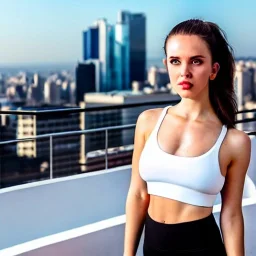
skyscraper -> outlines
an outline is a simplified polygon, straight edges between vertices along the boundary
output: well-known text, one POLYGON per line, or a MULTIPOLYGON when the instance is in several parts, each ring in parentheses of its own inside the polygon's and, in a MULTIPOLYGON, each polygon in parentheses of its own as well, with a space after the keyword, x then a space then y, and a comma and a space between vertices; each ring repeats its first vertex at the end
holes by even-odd
POLYGON ((128 24, 129 28, 129 36, 130 68, 130 83, 137 81, 144 82, 146 77, 146 18, 145 14, 141 13, 137 13, 133 14, 127 11, 120 11, 118 14, 118 23, 128 24))
POLYGON ((83 32, 83 60, 85 61, 89 59, 98 59, 99 57, 99 28, 97 27, 91 27, 87 29, 89 30, 83 32))
POLYGON ((95 65, 92 63, 78 63, 78 65, 76 68, 76 101, 77 105, 82 101, 84 100, 84 94, 88 92, 96 92, 95 83, 95 65))
POLYGON ((88 28, 88 30, 83 32, 83 58, 86 63, 95 63, 96 87, 96 92, 106 92, 114 89, 113 82, 114 58, 113 60, 114 52, 114 31, 113 26, 109 25, 105 19, 100 19, 95 22, 93 27, 88 28))
POLYGON ((115 44, 114 46, 115 50, 114 55, 115 53, 114 65, 115 63, 115 77, 114 75, 115 80, 116 90, 127 90, 131 88, 130 85, 130 53, 129 32, 129 25, 125 23, 117 23, 115 27, 115 44))
POLYGON ((100 71, 101 84, 100 87, 100 92, 106 92, 110 90, 109 88, 111 84, 110 77, 110 68, 109 64, 110 60, 110 33, 109 33, 111 29, 110 25, 107 23, 106 19, 100 19, 96 21, 99 28, 99 51, 100 71))
POLYGON ((135 14, 125 11, 119 11, 116 26, 109 25, 106 19, 99 19, 94 23, 93 27, 88 28, 88 30, 83 32, 83 58, 86 63, 94 63, 95 67, 95 84, 96 92, 108 92, 114 90, 129 90, 133 81, 144 82, 146 77, 146 18, 144 14, 140 13, 135 14))

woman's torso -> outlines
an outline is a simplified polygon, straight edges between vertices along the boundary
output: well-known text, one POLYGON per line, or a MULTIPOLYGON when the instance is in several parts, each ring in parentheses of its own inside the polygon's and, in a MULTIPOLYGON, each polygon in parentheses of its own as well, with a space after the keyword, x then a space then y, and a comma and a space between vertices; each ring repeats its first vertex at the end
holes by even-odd
MULTIPOLYGON (((155 138, 161 154, 161 152, 166 155, 182 157, 178 160, 182 161, 184 157, 200 157, 212 148, 219 136, 222 125, 219 120, 214 119, 212 121, 204 122, 197 121, 189 122, 185 120, 186 119, 175 114, 174 107, 168 107, 163 119, 159 127, 155 138)), ((179 223, 203 218, 209 215, 212 211, 212 207, 206 207, 198 206, 172 199, 159 196, 151 195, 150 196, 150 202, 148 210, 150 216, 155 220, 162 223, 179 223)), ((219 149, 219 162, 220 176, 226 177, 227 167, 230 162, 230 157, 228 153, 226 142, 227 139, 225 138, 219 149)), ((146 137, 146 141, 150 138, 152 141, 152 133, 164 109, 153 109, 152 112, 152 117, 149 123, 145 124, 147 128, 146 137)))

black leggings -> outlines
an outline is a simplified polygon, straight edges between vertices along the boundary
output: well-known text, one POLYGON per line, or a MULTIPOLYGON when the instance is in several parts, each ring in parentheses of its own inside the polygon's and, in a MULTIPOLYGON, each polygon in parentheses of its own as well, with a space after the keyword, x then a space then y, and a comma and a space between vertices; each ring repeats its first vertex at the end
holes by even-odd
POLYGON ((154 221, 147 213, 145 224, 145 230, 143 251, 145 256, 172 256, 176 255, 185 256, 185 255, 192 256, 226 256, 224 245, 221 236, 220 231, 212 214, 205 218, 193 221, 174 224, 166 224, 154 221))

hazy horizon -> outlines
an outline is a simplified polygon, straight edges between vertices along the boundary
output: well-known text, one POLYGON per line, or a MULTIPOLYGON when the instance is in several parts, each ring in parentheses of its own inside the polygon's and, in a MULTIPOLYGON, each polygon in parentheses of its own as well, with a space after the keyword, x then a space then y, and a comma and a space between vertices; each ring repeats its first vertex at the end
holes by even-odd
MULTIPOLYGON (((74 66, 78 63, 80 63, 83 61, 78 61, 74 62, 71 61, 67 62, 27 62, 21 63, 17 62, 4 64, 5 63, 0 63, 0 68, 9 68, 28 67, 33 66, 38 67, 36 66, 41 67, 46 66, 44 67, 55 66, 74 66)), ((147 58, 146 62, 152 64, 150 63, 156 62, 160 63, 161 66, 162 64, 162 58, 160 57, 154 57, 152 58, 147 58)), ((256 62, 256 56, 241 56, 234 59, 237 60, 244 59, 247 60, 255 60, 256 62)))
POLYGON ((115 0, 76 1, 46 0, 31 1, 27 0, 2 0, 0 5, 5 7, 0 9, 0 29, 1 33, 0 66, 21 65, 28 65, 40 63, 75 63, 82 60, 82 32, 94 23, 94 21, 100 18, 106 18, 109 23, 114 25, 117 19, 117 14, 119 10, 127 10, 133 13, 144 12, 147 20, 147 35, 146 46, 148 59, 163 57, 163 44, 166 36, 174 25, 184 20, 192 18, 199 18, 217 23, 226 33, 230 44, 234 48, 235 56, 256 56, 256 34, 253 33, 256 21, 256 1, 252 0, 247 0, 245 3, 238 0, 192 0, 162 0, 161 3, 153 0, 130 0, 126 3, 115 0))

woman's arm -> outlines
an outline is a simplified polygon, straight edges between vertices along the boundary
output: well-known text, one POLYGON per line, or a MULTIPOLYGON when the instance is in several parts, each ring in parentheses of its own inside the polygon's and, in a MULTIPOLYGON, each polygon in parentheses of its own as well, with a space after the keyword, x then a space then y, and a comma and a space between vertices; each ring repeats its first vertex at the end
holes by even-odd
POLYGON ((221 192, 222 198, 222 206, 220 216, 220 224, 222 232, 224 243, 226 250, 228 256, 245 256, 244 243, 244 226, 242 210, 242 199, 245 177, 248 167, 250 161, 251 149, 251 142, 249 137, 243 132, 236 130, 232 130, 230 135, 231 141, 230 143, 231 147, 231 162, 228 168, 224 186, 221 192))
POLYGON ((141 179, 138 165, 140 156, 145 144, 145 131, 146 123, 150 110, 143 112, 138 118, 135 131, 134 144, 134 148, 132 162, 132 170, 131 181, 126 204, 126 224, 125 229, 124 252, 124 256, 135 256, 140 239, 144 224, 144 222, 149 203, 149 196, 147 192, 147 186, 145 181, 141 179))

